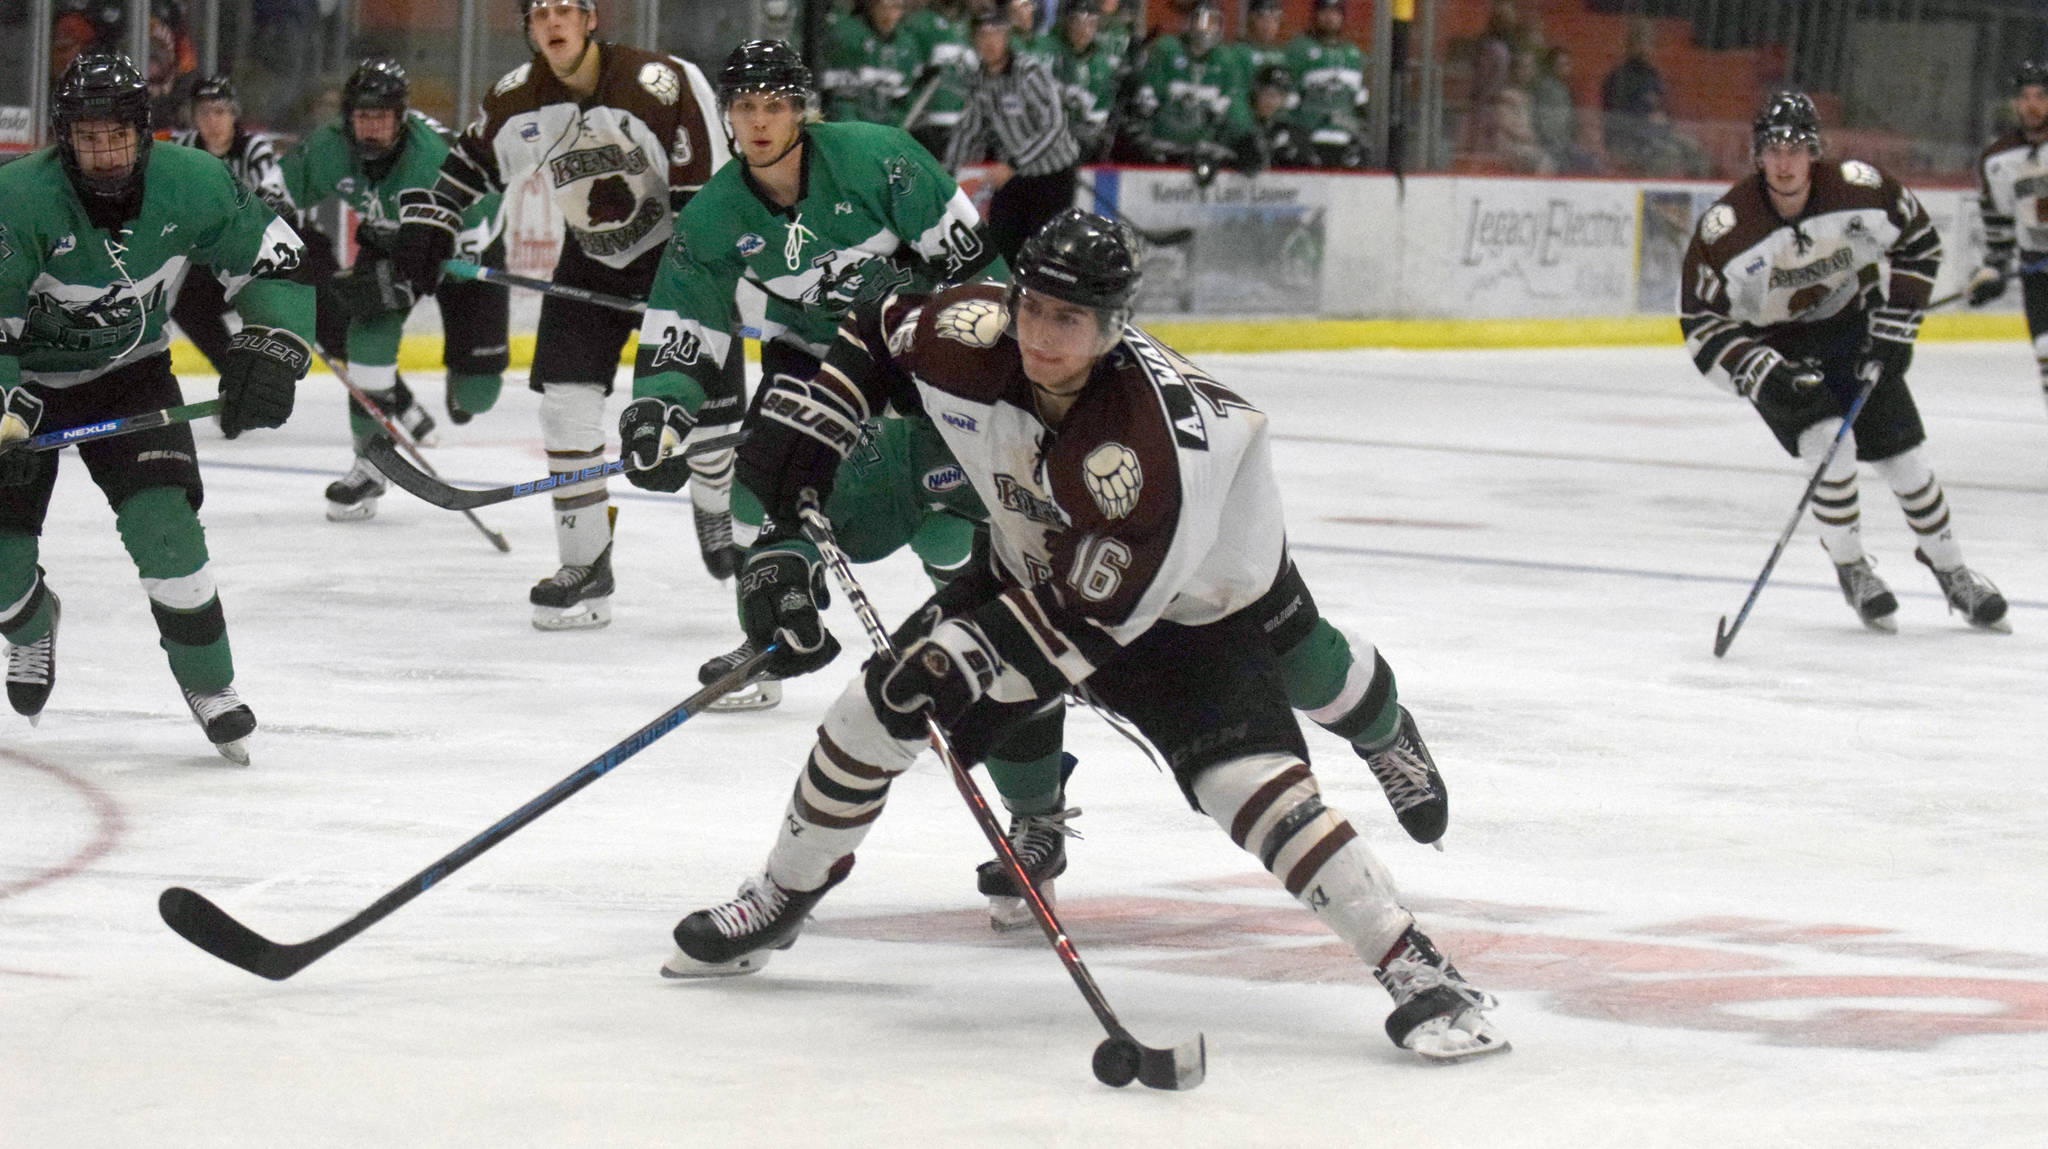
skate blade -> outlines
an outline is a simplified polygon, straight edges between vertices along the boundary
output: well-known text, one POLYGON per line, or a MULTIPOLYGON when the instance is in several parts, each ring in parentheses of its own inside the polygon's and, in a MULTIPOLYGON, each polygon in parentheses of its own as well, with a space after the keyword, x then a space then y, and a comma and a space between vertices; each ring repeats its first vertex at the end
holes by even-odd
POLYGON ((326 517, 329 522, 349 522, 364 521, 375 518, 377 497, 370 497, 356 503, 346 504, 327 502, 326 517))
POLYGON ((732 977, 755 973, 767 964, 773 950, 756 951, 723 963, 705 963, 691 957, 679 948, 662 966, 660 972, 664 978, 685 980, 732 977))
MULTIPOLYGON (((1008 932, 1036 927, 1037 920, 1025 898, 999 895, 992 895, 989 899, 989 919, 991 929, 998 932, 1008 932)), ((1049 880, 1040 885, 1040 894, 1049 907, 1055 904, 1054 882, 1049 880)))
POLYGON ((1462 1018, 1456 1023, 1450 1018, 1434 1018, 1422 1024, 1409 1034, 1404 1047, 1430 1061, 1442 1063, 1466 1060, 1488 1054, 1507 1051, 1511 1043, 1499 1034, 1484 1016, 1475 1019, 1462 1018))
POLYGON ((782 698, 782 691, 779 680, 765 679, 753 681, 738 689, 723 696, 707 705, 706 710, 724 712, 741 712, 765 710, 778 706, 782 698))
POLYGON ((224 758, 238 766, 247 767, 251 765, 251 757, 245 740, 235 740, 230 742, 215 744, 214 748, 224 758))
POLYGON ((32 728, 39 727, 42 715, 39 711, 38 713, 26 716, 32 728))
POLYGON ((610 624, 611 614, 608 599, 588 599, 567 608, 535 606, 532 624, 538 631, 553 631, 600 629, 610 624))
POLYGON ((1887 615, 1877 618, 1863 618, 1863 625, 1868 629, 1874 632, 1888 634, 1896 634, 1898 630, 1896 615, 1887 615))
POLYGON ((1974 629, 1988 633, 2011 634, 2013 630, 2009 616, 2001 618, 1995 622, 1987 623, 1970 622, 1970 626, 1974 629))

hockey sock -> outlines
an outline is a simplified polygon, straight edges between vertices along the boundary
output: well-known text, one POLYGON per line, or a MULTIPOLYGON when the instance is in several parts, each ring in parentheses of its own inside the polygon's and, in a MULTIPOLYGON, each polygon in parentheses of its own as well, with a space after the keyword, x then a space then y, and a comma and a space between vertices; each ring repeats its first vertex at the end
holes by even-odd
MULTIPOLYGON (((1852 563, 1864 557, 1861 535, 1854 434, 1852 429, 1843 439, 1814 493, 1810 510, 1819 527, 1820 541, 1834 563, 1838 565, 1852 563)), ((1800 459, 1817 459, 1825 455, 1840 427, 1839 419, 1826 419, 1802 431, 1798 441, 1800 459)))
POLYGON ((991 749, 984 764, 1007 810, 1019 814, 1044 814, 1056 812, 1063 804, 1065 778, 1071 767, 1063 769, 1063 736, 1064 702, 1058 702, 1036 712, 1004 732, 991 749))
POLYGON ((1917 537, 1919 547, 1937 570, 1948 571, 1963 566, 1961 547, 1954 537, 1949 510, 1942 487, 1917 446, 1872 464, 1884 477, 1897 497, 1907 520, 1917 537))
POLYGON ((1393 881, 1348 821, 1322 803, 1316 781, 1306 764, 1291 755, 1266 753, 1231 760, 1206 769, 1191 786, 1202 808, 1307 907, 1370 965, 1375 965, 1413 923, 1412 915, 1398 902, 1393 881))
MULTIPOLYGON (((353 364, 348 369, 351 382, 387 412, 395 415, 397 404, 396 388, 398 384, 396 364, 384 366, 353 364)), ((382 430, 382 425, 351 398, 348 410, 351 435, 355 451, 359 456, 368 439, 382 430)))
POLYGON ((38 641, 49 632, 53 615, 52 599, 37 562, 39 548, 36 536, 20 533, 0 532, 0 634, 11 644, 27 645, 38 641))
MULTIPOLYGON (((550 470, 560 476, 602 463, 605 439, 602 423, 605 396, 602 384, 576 383, 546 383, 543 388, 540 419, 550 470)), ((611 542, 607 483, 602 477, 558 486, 553 495, 554 522, 560 560, 563 566, 589 566, 611 542)))
POLYGON ((2033 342, 2040 382, 2043 393, 2044 401, 2048 401, 2048 334, 2043 334, 2035 337, 2033 342))
POLYGON ((479 375, 460 374, 451 372, 446 379, 453 406, 470 415, 482 414, 493 408, 502 391, 503 379, 501 374, 479 375))
POLYGON ((702 511, 730 514, 734 481, 736 452, 729 449, 691 458, 687 461, 691 471, 690 498, 693 506, 702 511))
POLYGON ((234 675, 223 613, 208 564, 203 528, 182 489, 154 486, 129 497, 116 512, 117 528, 146 592, 174 678, 184 689, 209 694, 229 686, 234 675))
POLYGON ((1330 732, 1360 747, 1375 748, 1391 739, 1399 726, 1396 681, 1392 670, 1370 643, 1361 642, 1356 651, 1346 636, 1327 621, 1319 618, 1302 641, 1280 655, 1280 668, 1290 705, 1330 732))
POLYGON ((975 524, 955 515, 936 511, 925 511, 910 539, 910 546, 922 561, 926 575, 935 587, 941 587, 966 570, 974 555, 975 524))
POLYGON ((872 709, 863 680, 857 676, 828 711, 782 820, 765 869, 770 879, 790 890, 815 890, 827 881, 835 863, 854 852, 883 808, 892 779, 910 767, 925 744, 922 739, 900 742, 890 735, 872 709))

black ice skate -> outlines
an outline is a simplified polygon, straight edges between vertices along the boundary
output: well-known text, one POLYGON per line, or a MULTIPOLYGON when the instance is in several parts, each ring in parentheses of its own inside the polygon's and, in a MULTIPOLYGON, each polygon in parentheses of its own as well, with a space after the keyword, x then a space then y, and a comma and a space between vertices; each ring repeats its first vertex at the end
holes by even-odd
POLYGON ((15 711, 29 719, 32 726, 39 724, 41 714, 54 687, 56 638, 61 615, 61 605, 54 592, 49 592, 52 612, 50 629, 42 638, 27 644, 8 644, 8 667, 6 677, 6 688, 9 701, 15 711))
POLYGON ((1418 732, 1410 711, 1400 706, 1400 721, 1392 740, 1372 750, 1354 745, 1354 752, 1368 763, 1370 770, 1383 789, 1402 827, 1417 843, 1437 844, 1448 828, 1448 795, 1444 782, 1418 732))
POLYGON ((416 444, 425 447, 438 446, 435 420, 416 400, 408 385, 401 377, 389 391, 369 393, 390 419, 400 425, 416 444))
POLYGON ((1485 1012, 1498 1004, 1493 997, 1472 987, 1420 931, 1410 926, 1373 975, 1395 1000, 1395 1008, 1385 1021, 1386 1031, 1395 1044, 1434 1061, 1452 1061, 1508 1049, 1510 1043, 1495 1029, 1485 1012))
POLYGON ((608 600, 614 589, 609 543, 591 565, 566 565, 531 589, 529 599, 534 608, 533 623, 536 629, 547 631, 602 628, 612 620, 608 600))
MULTIPOLYGON (((754 677, 741 687, 726 694, 707 705, 707 710, 732 712, 770 709, 778 705, 783 695, 779 678, 763 674, 754 677)), ((746 640, 733 650, 706 661, 698 672, 700 684, 708 685, 753 657, 758 652, 751 640, 746 640)))
POLYGON ((1884 633, 1896 633, 1897 599, 1875 572, 1869 559, 1863 556, 1851 562, 1836 564, 1838 580, 1846 601, 1854 609, 1865 626, 1884 633))
POLYGON ((385 493, 386 483, 380 471, 365 458, 357 455, 349 472, 342 478, 328 485, 325 492, 327 502, 326 517, 329 521, 340 522, 362 521, 375 517, 378 499, 385 493))
POLYGON ((706 570, 716 579, 722 581, 733 578, 742 564, 745 555, 734 541, 730 511, 710 511, 700 508, 693 508, 697 536, 706 570))
POLYGON ((1966 566, 1960 566, 1948 571, 1938 570, 1924 552, 1916 547, 1915 558, 1928 567, 1938 581, 1952 612, 1961 612, 1972 627, 2009 633, 2012 627, 2007 617, 2008 603, 1990 581, 1966 566))
MULTIPOLYGON (((1045 814, 1013 814, 1007 837, 1023 868, 1048 905, 1055 901, 1054 880, 1067 869, 1066 838, 1081 836, 1067 823, 1082 812, 1079 808, 1068 808, 1045 814)), ((1026 900, 1000 857, 981 863, 976 870, 978 891, 990 898, 990 926, 998 932, 1019 929, 1037 924, 1026 900)), ((1065 758, 1071 771, 1072 755, 1065 758)))
POLYGON ((732 901, 687 915, 672 931, 679 950, 662 967, 663 977, 682 978, 735 976, 759 971, 774 950, 791 948, 812 909, 830 889, 843 882, 853 867, 854 857, 850 853, 834 863, 823 886, 811 891, 793 891, 781 886, 764 874, 746 880, 732 901))
POLYGON ((239 765, 250 765, 250 756, 244 741, 256 730, 257 723, 250 708, 242 702, 231 686, 216 692, 202 694, 189 690, 182 691, 184 698, 193 715, 216 750, 225 758, 239 765))

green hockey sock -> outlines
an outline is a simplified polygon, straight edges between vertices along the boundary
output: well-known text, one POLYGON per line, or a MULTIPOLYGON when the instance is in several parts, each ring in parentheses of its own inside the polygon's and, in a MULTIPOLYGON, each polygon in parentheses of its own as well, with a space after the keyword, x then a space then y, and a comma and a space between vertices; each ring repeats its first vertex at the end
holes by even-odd
POLYGON ((53 602, 37 562, 39 550, 37 537, 25 533, 0 532, 0 634, 10 643, 25 645, 36 642, 48 633, 53 615, 53 602))
POLYGON ((116 513, 117 528, 147 594, 173 676, 182 688, 205 694, 221 690, 233 682, 233 667, 222 608, 210 572, 203 528, 182 489, 155 486, 128 498, 116 513))
POLYGON ((1281 672, 1291 707, 1304 712, 1320 726, 1360 747, 1375 747, 1392 737, 1399 724, 1395 675, 1375 649, 1369 668, 1361 666, 1346 637, 1326 620, 1318 619, 1308 636, 1280 656, 1281 672))
POLYGON ((481 375, 459 374, 451 372, 446 379, 451 407, 469 415, 481 414, 492 409, 500 396, 503 385, 502 374, 481 375))
POLYGON ((1047 755, 1028 761, 1005 760, 991 755, 986 761, 986 766, 1007 810, 1019 814, 1047 814, 1059 811, 1064 795, 1062 770, 1063 753, 1055 751, 1047 755))

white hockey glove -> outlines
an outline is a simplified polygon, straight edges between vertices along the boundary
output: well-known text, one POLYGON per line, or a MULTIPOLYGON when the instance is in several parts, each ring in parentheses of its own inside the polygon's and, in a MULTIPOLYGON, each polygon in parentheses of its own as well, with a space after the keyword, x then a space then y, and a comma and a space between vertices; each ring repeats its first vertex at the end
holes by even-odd
POLYGON ((39 455, 21 446, 8 446, 31 439, 43 415, 43 401, 23 387, 18 386, 6 391, 4 404, 0 404, 0 487, 19 485, 32 479, 38 469, 39 455))

